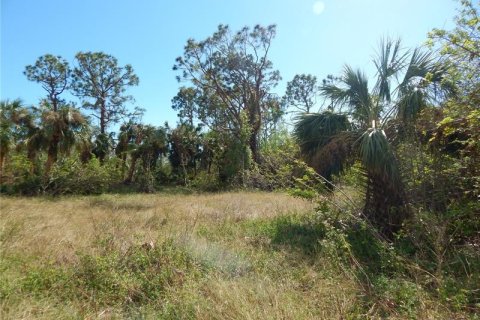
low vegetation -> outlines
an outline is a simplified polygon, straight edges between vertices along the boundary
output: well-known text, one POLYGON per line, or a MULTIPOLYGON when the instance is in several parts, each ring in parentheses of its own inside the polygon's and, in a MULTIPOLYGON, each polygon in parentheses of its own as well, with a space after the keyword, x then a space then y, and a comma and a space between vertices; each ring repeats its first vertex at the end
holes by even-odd
MULTIPOLYGON (((418 318, 427 319, 450 318, 474 318, 479 306, 478 293, 480 255, 472 247, 445 254, 443 267, 421 256, 437 249, 425 240, 420 248, 415 248, 408 237, 402 236, 390 246, 386 246, 369 227, 349 216, 328 208, 331 204, 322 200, 317 203, 279 193, 237 192, 214 194, 170 194, 166 193, 153 195, 108 195, 81 197, 1 199, 1 269, 0 290, 2 319, 92 318, 238 319, 243 318, 291 319, 418 318), (441 275, 436 273, 437 267, 442 269, 441 275)), ((337 203, 342 204, 342 197, 338 195, 337 203)))

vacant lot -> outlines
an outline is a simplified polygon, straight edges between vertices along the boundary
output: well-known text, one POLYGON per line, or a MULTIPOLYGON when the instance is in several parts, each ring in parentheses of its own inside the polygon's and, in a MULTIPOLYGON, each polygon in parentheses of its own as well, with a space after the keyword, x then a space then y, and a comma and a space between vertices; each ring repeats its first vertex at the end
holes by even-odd
MULTIPOLYGON (((54 199, 40 198, 0 198, 1 244, 0 279, 1 319, 108 318, 225 319, 338 319, 374 315, 380 305, 388 308, 393 300, 380 300, 365 309, 363 288, 352 272, 338 267, 318 249, 325 230, 317 227, 314 205, 310 202, 277 193, 258 193, 237 192, 211 195, 111 195, 54 199)), ((414 315, 434 319, 442 309, 434 303, 423 297, 414 315)), ((411 310, 407 308, 405 313, 399 313, 397 318, 403 318, 411 310)))

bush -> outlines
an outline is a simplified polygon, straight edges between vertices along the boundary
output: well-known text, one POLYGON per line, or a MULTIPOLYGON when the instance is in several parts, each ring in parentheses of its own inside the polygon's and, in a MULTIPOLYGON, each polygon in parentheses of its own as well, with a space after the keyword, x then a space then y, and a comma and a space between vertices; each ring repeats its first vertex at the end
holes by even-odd
POLYGON ((13 154, 7 163, 6 170, 7 174, 2 178, 0 190, 2 193, 11 194, 32 195, 36 195, 40 193, 42 189, 42 180, 40 174, 33 173, 33 165, 27 157, 23 154, 13 154))
POLYGON ((203 171, 198 173, 196 177, 192 180, 190 186, 195 189, 200 191, 213 192, 219 191, 224 189, 222 185, 214 174, 209 174, 203 171))
MULTIPOLYGON (((95 255, 79 253, 78 262, 74 265, 60 265, 53 263, 46 263, 27 269, 18 283, 13 284, 18 292, 39 297, 57 297, 64 301, 85 300, 86 304, 106 306, 139 306, 162 300, 170 288, 180 288, 189 280, 201 278, 207 274, 208 269, 188 253, 186 249, 169 240, 157 243, 146 243, 142 245, 133 245, 123 252, 117 248, 111 248, 109 243, 100 245, 101 252, 95 255)), ((3 295, 9 295, 6 291, 3 295)), ((160 309, 163 304, 159 304, 160 309)))
POLYGON ((95 158, 90 159, 86 164, 82 164, 76 157, 67 157, 58 161, 53 167, 45 187, 45 192, 53 195, 68 194, 100 194, 109 190, 115 185, 121 183, 121 173, 116 159, 107 160, 102 166, 99 160, 95 158))

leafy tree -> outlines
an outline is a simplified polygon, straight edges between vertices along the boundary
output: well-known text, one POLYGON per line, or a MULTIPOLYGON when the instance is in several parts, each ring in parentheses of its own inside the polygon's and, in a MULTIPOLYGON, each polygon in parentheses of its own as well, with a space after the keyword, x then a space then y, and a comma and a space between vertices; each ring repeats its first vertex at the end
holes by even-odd
POLYGON ((233 35, 228 26, 220 25, 213 35, 202 41, 188 40, 182 57, 178 57, 174 66, 174 70, 179 70, 183 73, 177 79, 190 81, 200 93, 200 98, 202 102, 197 113, 200 121, 214 130, 221 130, 239 136, 244 127, 250 127, 250 133, 248 143, 255 161, 260 161, 260 156, 258 148, 258 140, 264 114, 269 106, 265 103, 269 95, 270 89, 277 85, 280 78, 279 72, 272 69, 272 62, 268 59, 271 43, 276 33, 275 25, 264 27, 257 25, 252 29, 245 27, 233 35), (246 115, 246 123, 241 115, 243 111, 246 115))
POLYGON ((178 116, 181 122, 184 122, 192 126, 194 125, 194 120, 198 114, 198 104, 199 92, 195 88, 189 87, 181 87, 178 93, 172 100, 172 106, 173 110, 178 111, 178 116))
POLYGON ((136 125, 134 122, 130 121, 129 122, 122 124, 119 129, 118 138, 118 142, 115 148, 115 153, 117 157, 121 159, 121 165, 122 177, 124 176, 125 170, 127 166, 127 159, 128 153, 131 149, 131 145, 135 137, 136 125))
POLYGON ((17 147, 19 150, 26 149, 27 157, 31 164, 30 173, 35 174, 39 174, 39 167, 37 164, 37 155, 43 150, 48 147, 47 140, 44 129, 39 123, 40 114, 38 108, 30 108, 22 107, 14 113, 13 121, 22 131, 19 137, 17 137, 17 147))
POLYGON ((401 133, 408 129, 421 110, 436 99, 440 88, 448 92, 448 88, 439 87, 445 75, 445 68, 437 63, 433 54, 424 52, 418 49, 410 50, 402 49, 400 41, 387 40, 382 42, 378 55, 374 61, 377 71, 377 78, 373 90, 369 90, 367 77, 360 71, 356 71, 349 66, 345 66, 343 74, 336 82, 329 82, 321 87, 322 94, 332 101, 332 106, 347 109, 348 113, 326 112, 319 114, 308 114, 301 116, 297 123, 295 132, 304 155, 312 165, 323 169, 319 173, 329 175, 339 173, 353 156, 361 162, 365 171, 366 181, 366 195, 364 213, 368 220, 384 234, 390 236, 400 228, 403 220, 408 214, 403 184, 397 164, 394 147, 391 142, 402 138, 401 133), (315 162, 323 162, 320 166, 315 162))
POLYGON ((125 94, 127 87, 138 85, 139 79, 134 73, 133 68, 128 64, 123 67, 119 66, 116 58, 102 52, 79 52, 76 56, 77 65, 73 71, 73 76, 72 87, 74 94, 83 99, 83 107, 94 111, 94 116, 99 119, 100 133, 103 135, 107 133, 107 129, 110 124, 118 122, 122 117, 128 115, 125 105, 125 103, 132 100, 131 96, 125 94))
MULTIPOLYGON (((429 43, 432 48, 439 48, 440 57, 448 63, 448 79, 455 83, 458 93, 446 101, 440 110, 429 110, 423 116, 421 127, 421 132, 428 142, 430 155, 440 164, 447 163, 435 172, 434 182, 443 180, 448 182, 426 184, 424 188, 429 193, 443 193, 444 199, 433 196, 435 204, 442 203, 444 205, 436 205, 432 212, 446 212, 448 207, 466 200, 475 201, 479 193, 480 179, 480 168, 478 164, 480 160, 480 145, 479 141, 480 123, 480 114, 479 110, 480 98, 480 20, 478 3, 474 5, 473 1, 461 0, 461 6, 455 19, 455 28, 451 30, 435 29, 429 33, 429 43)), ((426 177, 422 180, 427 182, 426 177)))
POLYGON ((61 94, 68 88, 71 72, 67 61, 59 56, 54 56, 50 54, 47 54, 38 58, 34 65, 27 65, 24 72, 28 80, 38 82, 36 83, 41 83, 42 87, 48 94, 47 98, 50 105, 54 112, 58 111, 59 105, 62 101, 59 96, 61 94))
POLYGON ((114 134, 113 132, 108 134, 106 133, 98 133, 94 136, 93 143, 91 147, 91 153, 100 160, 101 163, 103 163, 105 159, 109 155, 110 155, 113 149, 114 145, 114 134))
POLYGON ((285 110, 285 106, 276 95, 271 95, 266 99, 265 104, 266 106, 265 111, 262 116, 263 117, 262 122, 262 132, 261 143, 265 142, 271 135, 275 134, 282 119, 286 112, 285 110))
POLYGON ((456 26, 453 30, 449 31, 442 29, 433 29, 429 34, 429 39, 428 43, 431 47, 438 46, 442 57, 450 64, 449 73, 449 79, 457 84, 462 92, 458 96, 465 103, 471 103, 478 106, 480 102, 480 22, 478 2, 475 6, 474 1, 466 0, 460 0, 461 7, 455 19, 456 26))
POLYGON ((283 102, 288 106, 294 107, 301 112, 310 113, 311 109, 315 103, 318 92, 317 80, 315 76, 303 74, 299 75, 295 75, 292 81, 288 81, 286 92, 283 98, 283 102))
POLYGON ((169 159, 174 171, 175 172, 183 177, 184 185, 188 184, 188 172, 191 168, 196 175, 197 165, 197 158, 200 153, 200 141, 201 139, 199 127, 195 127, 185 123, 178 126, 169 133, 169 141, 170 145, 169 152, 169 159))

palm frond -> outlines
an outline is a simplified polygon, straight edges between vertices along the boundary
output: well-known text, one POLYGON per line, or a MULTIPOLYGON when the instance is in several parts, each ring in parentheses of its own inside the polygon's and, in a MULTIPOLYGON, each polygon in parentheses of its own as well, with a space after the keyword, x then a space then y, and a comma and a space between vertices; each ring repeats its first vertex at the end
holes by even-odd
POLYGON ((365 74, 359 70, 354 70, 350 65, 345 65, 339 84, 327 84, 321 87, 320 91, 323 96, 331 100, 333 105, 339 105, 348 107, 349 112, 355 120, 359 121, 363 126, 370 121, 368 120, 372 117, 372 113, 376 113, 373 109, 372 97, 369 92, 368 84, 368 80, 365 74))
POLYGON ((398 169, 395 164, 393 151, 388 141, 384 131, 380 129, 370 129, 365 131, 359 139, 358 149, 360 158, 363 166, 366 168, 367 172, 373 173, 376 176, 380 176, 387 180, 397 180, 398 176, 398 169))
POLYGON ((320 113, 303 114, 298 117, 295 125, 294 134, 300 145, 301 151, 304 155, 308 155, 310 156, 315 153, 329 142, 331 138, 340 132, 348 130, 350 128, 350 124, 346 115, 334 113, 327 111, 326 112, 320 113))
POLYGON ((404 69, 409 52, 401 49, 401 39, 394 40, 386 38, 388 39, 382 39, 380 46, 380 50, 376 59, 373 61, 377 70, 377 81, 374 90, 375 95, 379 97, 380 100, 384 100, 390 102, 392 99, 391 77, 396 77, 401 70, 404 69))
POLYGON ((344 169, 352 148, 351 147, 356 139, 352 138, 354 132, 350 130, 351 126, 347 116, 342 114, 338 114, 327 111, 322 113, 304 114, 299 117, 295 126, 294 135, 298 141, 300 146, 301 152, 308 164, 313 167, 316 171, 327 179, 330 179, 333 174, 337 174, 344 169))

